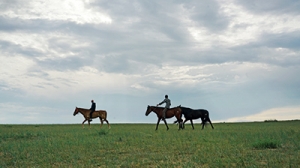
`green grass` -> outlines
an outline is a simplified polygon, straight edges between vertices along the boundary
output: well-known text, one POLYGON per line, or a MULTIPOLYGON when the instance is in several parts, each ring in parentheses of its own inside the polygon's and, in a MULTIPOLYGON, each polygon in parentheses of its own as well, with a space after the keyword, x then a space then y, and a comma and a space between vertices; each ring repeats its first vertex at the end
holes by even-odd
POLYGON ((280 147, 280 142, 276 140, 272 139, 261 139, 263 140, 259 140, 253 144, 253 147, 257 149, 274 149, 280 147))
POLYGON ((187 124, 184 130, 178 131, 178 126, 169 124, 170 129, 167 132, 165 125, 159 125, 158 131, 155 131, 155 124, 111 124, 111 130, 105 125, 100 129, 98 124, 91 125, 91 130, 87 127, 83 129, 80 124, 74 125, 0 125, 0 167, 298 167, 300 163, 300 121, 288 121, 282 122, 277 122, 230 123, 224 123, 214 124, 215 128, 214 130, 208 125, 203 131, 198 123, 195 126, 195 130, 192 130, 191 125, 187 124))

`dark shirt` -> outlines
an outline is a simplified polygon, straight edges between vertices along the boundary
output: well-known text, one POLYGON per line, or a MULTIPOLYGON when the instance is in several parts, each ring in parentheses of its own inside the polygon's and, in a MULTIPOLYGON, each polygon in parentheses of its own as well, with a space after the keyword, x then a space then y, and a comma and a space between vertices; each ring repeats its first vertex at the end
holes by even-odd
POLYGON ((96 107, 96 103, 93 102, 91 108, 90 109, 91 111, 95 111, 96 107))

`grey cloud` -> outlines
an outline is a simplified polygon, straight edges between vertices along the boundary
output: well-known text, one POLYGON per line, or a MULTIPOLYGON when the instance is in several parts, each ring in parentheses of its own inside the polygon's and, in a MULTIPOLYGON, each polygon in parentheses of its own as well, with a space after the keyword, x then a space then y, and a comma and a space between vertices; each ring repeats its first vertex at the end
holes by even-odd
POLYGON ((275 34, 264 34, 261 38, 260 45, 271 47, 277 47, 288 48, 294 50, 298 50, 299 52, 300 44, 300 31, 296 31, 298 32, 285 33, 275 34))
POLYGON ((185 4, 186 10, 189 11, 191 20, 198 24, 196 25, 198 26, 202 26, 213 32, 217 32, 225 29, 229 23, 228 18, 223 16, 220 11, 220 7, 218 3, 215 1, 206 0, 204 1, 195 1, 185 4))
POLYGON ((181 27, 182 26, 179 22, 178 18, 176 17, 177 13, 176 8, 174 8, 174 4, 170 5, 164 4, 163 2, 157 3, 153 3, 137 1, 133 3, 131 2, 125 3, 121 5, 119 3, 115 4, 111 2, 99 2, 97 5, 102 9, 108 8, 111 10, 107 11, 113 19, 113 24, 117 24, 122 28, 129 26, 126 33, 133 36, 133 37, 147 31, 156 31, 160 32, 164 34, 175 41, 179 41, 186 38, 183 34, 184 32, 181 27), (139 19, 139 22, 128 23, 127 21, 131 19, 139 19))
POLYGON ((0 3, 0 9, 1 11, 5 11, 21 7, 23 6, 23 2, 24 4, 25 2, 21 0, 2 0, 0 3))
POLYGON ((293 33, 270 34, 262 34, 258 40, 245 45, 240 46, 231 48, 231 51, 235 51, 229 55, 234 58, 238 61, 257 62, 286 67, 289 66, 298 66, 300 62, 300 49, 299 51, 300 44, 299 40, 300 36, 299 32, 291 32, 293 33), (282 48, 281 52, 276 50, 280 50, 282 48))
POLYGON ((55 22, 47 20, 39 19, 35 19, 27 20, 16 18, 10 18, 2 16, 0 16, 0 30, 3 31, 8 32, 23 31, 28 33, 32 32, 37 33, 45 33, 48 31, 52 31, 56 29, 62 30, 63 21, 57 21, 55 22))
MULTIPOLYGON (((243 116, 278 106, 287 106, 299 103, 299 80, 297 72, 299 72, 299 32, 282 32, 281 34, 263 33, 257 39, 246 44, 233 47, 217 44, 213 44, 207 48, 196 47, 202 43, 194 40, 189 31, 189 27, 204 27, 215 36, 224 35, 222 31, 226 29, 231 18, 221 14, 219 2, 215 1, 126 1, 94 1, 85 7, 97 12, 107 14, 112 20, 112 24, 76 24, 76 20, 23 19, 9 18, 4 16, 0 16, 0 31, 6 33, 21 33, 28 34, 29 39, 32 34, 44 37, 40 40, 47 44, 41 45, 41 49, 18 45, 0 38, 0 52, 13 56, 23 56, 35 61, 36 65, 29 68, 29 71, 24 78, 38 79, 33 87, 38 87, 47 93, 43 88, 51 88, 62 97, 66 96, 66 101, 50 100, 45 96, 37 97, 35 92, 26 91, 27 97, 23 98, 17 97, 26 92, 21 89, 10 88, 5 84, 5 79, 1 80, 0 98, 6 102, 14 100, 32 105, 38 108, 40 103, 46 106, 52 106, 58 109, 66 109, 66 105, 72 106, 71 113, 74 105, 90 106, 89 101, 91 97, 95 98, 101 107, 107 108, 112 116, 116 115, 120 109, 126 109, 123 114, 132 113, 131 101, 139 105, 133 109, 144 113, 147 104, 158 103, 165 94, 169 94, 174 106, 180 104, 195 108, 207 108, 211 113, 211 119, 216 120, 236 116, 243 116), (90 66, 104 72, 126 76, 124 80, 134 80, 129 82, 129 86, 124 86, 125 90, 117 94, 114 88, 85 88, 81 86, 77 89, 77 81, 67 76, 85 66, 90 66), (275 48, 283 48, 296 55, 289 56, 283 52, 278 52, 275 48), (60 91, 67 86, 72 86, 69 93, 60 91), (190 71, 185 69, 177 73, 177 68, 191 67, 190 71), (108 89, 107 93, 114 92, 114 94, 103 95, 103 89, 108 89), (57 77, 55 71, 52 75, 48 70, 59 71, 57 77), (266 69, 255 67, 264 64, 266 69), (120 106, 114 106, 117 100, 120 106), (7 92, 5 86, 12 90, 7 92), (165 67, 170 68, 164 73, 165 67), (67 94, 61 96, 60 92, 67 94), (129 94, 123 93, 134 92, 129 94)), ((233 1, 245 7, 241 10, 245 9, 256 14, 267 14, 271 16, 286 13, 292 15, 298 15, 299 2, 293 1, 279 1, 269 2, 253 1, 233 1)), ((23 6, 25 1, 6 1, 1 1, 0 9, 14 11, 23 6)), ((236 24, 241 30, 250 26, 236 24)), ((138 116, 134 122, 142 121, 138 116)), ((204 34, 208 39, 210 34, 204 34)), ((8 82, 20 82, 11 80, 8 82)))
POLYGON ((297 0, 284 0, 286 1, 278 0, 263 0, 265 1, 257 0, 250 0, 252 1, 244 0, 240 0, 235 2, 241 5, 246 9, 254 13, 265 13, 282 14, 291 13, 291 14, 295 13, 296 14, 300 14, 299 7, 300 9, 300 2, 297 0))
MULTIPOLYGON (((26 93, 21 89, 13 88, 7 89, 9 90, 2 89, 3 87, 7 88, 5 87, 9 88, 10 87, 5 84, 0 84, 0 95, 1 103, 4 103, 17 102, 15 101, 19 102, 23 102, 24 100, 24 96, 26 93)), ((2 83, 1 80, 0 82, 2 83)))
POLYGON ((14 44, 10 42, 2 40, 0 40, 0 48, 3 53, 10 53, 12 57, 13 56, 16 54, 19 54, 29 58, 33 58, 33 57, 41 54, 41 52, 29 47, 25 47, 17 44, 14 44))
POLYGON ((45 70, 54 70, 58 71, 75 70, 79 69, 82 67, 88 64, 88 59, 85 59, 77 57, 74 57, 70 58, 62 58, 52 59, 40 60, 36 60, 37 64, 38 65, 32 68, 33 72, 39 69, 40 70, 44 71, 45 70))
POLYGON ((22 29, 24 28, 23 26, 25 25, 21 24, 22 20, 17 19, 5 18, 2 16, 0 16, 0 30, 3 31, 13 31, 18 29, 22 29))

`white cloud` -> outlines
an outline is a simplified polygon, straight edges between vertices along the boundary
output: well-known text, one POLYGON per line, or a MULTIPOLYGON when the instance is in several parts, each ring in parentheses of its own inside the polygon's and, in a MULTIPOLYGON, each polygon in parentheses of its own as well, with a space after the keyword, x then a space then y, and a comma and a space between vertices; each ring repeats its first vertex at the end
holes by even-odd
POLYGON ((230 18, 227 28, 219 32, 211 32, 208 27, 201 26, 190 23, 187 29, 195 40, 200 43, 197 48, 211 49, 217 46, 222 47, 231 47, 243 45, 247 44, 251 42, 257 41, 263 33, 272 33, 276 34, 292 32, 300 30, 299 26, 300 22, 300 15, 296 16, 290 14, 276 15, 267 13, 265 14, 256 14, 246 10, 241 6, 237 5, 234 1, 227 1, 220 0, 220 12, 224 18, 230 18))
POLYGON ((252 115, 241 117, 236 117, 225 120, 225 122, 248 122, 256 121, 275 120, 279 120, 277 121, 284 120, 291 120, 300 119, 300 107, 282 107, 278 108, 274 108, 252 115))
POLYGON ((106 14, 95 10, 90 5, 89 1, 77 0, 76 1, 72 0, 53 0, 49 1, 39 0, 37 1, 27 1, 20 7, 15 10, 5 10, 0 12, 0 16, 3 16, 13 18, 17 18, 26 20, 33 19, 45 19, 50 21, 57 20, 70 21, 75 22, 79 24, 83 24, 87 23, 92 24, 98 24, 103 23, 108 24, 112 23, 112 19, 106 14))
POLYGON ((217 64, 209 64, 194 66, 184 66, 164 64, 161 68, 153 67, 140 72, 137 74, 133 74, 109 73, 100 71, 94 67, 88 66, 81 67, 76 70, 69 70, 61 71, 53 69, 36 69, 33 71, 29 71, 36 66, 36 62, 24 57, 2 57, 6 62, 2 77, 2 81, 4 81, 8 87, 15 89, 22 89, 25 93, 52 98, 61 98, 61 94, 70 96, 84 92, 86 90, 96 90, 102 93, 124 93, 131 94, 133 90, 148 93, 157 90, 153 87, 167 87, 171 85, 173 89, 177 88, 187 90, 200 87, 207 90, 222 91, 229 90, 250 80, 261 80, 269 72, 271 67, 265 64, 257 63, 242 63, 236 62, 217 64), (19 63, 23 66, 12 66, 19 63))
MULTIPOLYGON (((5 32, 0 32, 0 39, 15 45, 13 49, 24 50, 32 50, 32 52, 40 52, 31 58, 36 58, 40 60, 59 58, 65 58, 74 55, 74 53, 67 49, 71 48, 86 47, 90 45, 89 41, 85 39, 60 32, 51 32, 46 34, 42 33, 14 32, 15 33, 5 32), (60 45, 64 45, 68 47, 64 49, 56 48, 60 45)), ((17 54, 25 54, 21 52, 17 54)), ((0 50, 0 54, 3 54, 0 50)), ((12 57, 16 55, 11 55, 12 57)), ((16 53, 11 53, 12 54, 16 53)))
POLYGON ((6 84, 6 87, 4 87, 1 89, 9 90, 17 88, 20 88, 20 85, 23 85, 27 83, 27 75, 28 69, 35 65, 35 62, 31 60, 21 56, 14 56, 0 55, 1 60, 2 64, 1 63, 0 81, 1 81, 6 84))

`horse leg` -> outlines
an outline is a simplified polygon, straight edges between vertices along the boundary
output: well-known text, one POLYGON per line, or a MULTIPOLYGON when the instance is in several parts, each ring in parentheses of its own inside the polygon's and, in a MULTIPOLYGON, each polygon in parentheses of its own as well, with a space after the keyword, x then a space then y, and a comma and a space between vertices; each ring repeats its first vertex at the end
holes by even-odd
POLYGON ((84 128, 84 124, 87 120, 86 118, 82 123, 82 128, 84 128))
POLYGON ((181 118, 179 124, 180 122, 180 128, 183 129, 184 129, 183 124, 183 120, 181 118))
POLYGON ((161 119, 159 117, 158 119, 156 127, 156 131, 158 129, 158 125, 161 119))
POLYGON ((110 126, 108 120, 104 119, 104 122, 105 120, 108 125, 109 130, 110 128, 110 126))
POLYGON ((182 122, 183 120, 179 117, 176 116, 177 119, 178 120, 173 123, 179 123, 179 129, 178 130, 182 129, 182 122))
POLYGON ((103 122, 103 121, 101 117, 99 117, 101 123, 100 128, 102 128, 103 122))
POLYGON ((179 129, 178 130, 182 129, 182 121, 180 119, 176 121, 179 123, 179 129))
POLYGON ((190 120, 193 130, 194 130, 193 122, 192 119, 190 120))
POLYGON ((182 116, 178 117, 179 119, 178 118, 179 125, 179 129, 183 129, 183 119, 180 117, 182 116))
POLYGON ((179 130, 180 128, 183 129, 183 120, 181 120, 181 122, 177 120, 173 122, 175 123, 172 124, 174 124, 178 123, 179 127, 179 130))
POLYGON ((185 128, 184 124, 188 121, 186 118, 185 120, 182 125, 183 125, 183 130, 185 128))
POLYGON ((91 128, 90 124, 90 120, 88 118, 88 122, 89 128, 91 128))
POLYGON ((182 130, 183 128, 183 120, 184 119, 180 118, 180 126, 182 130))
POLYGON ((208 122, 209 122, 213 130, 215 128, 213 126, 210 119, 208 117, 208 122))
POLYGON ((201 117, 202 123, 202 129, 203 131, 206 121, 206 119, 202 119, 201 117))
POLYGON ((167 128, 168 131, 169 129, 169 128, 167 124, 166 119, 163 120, 167 128))

